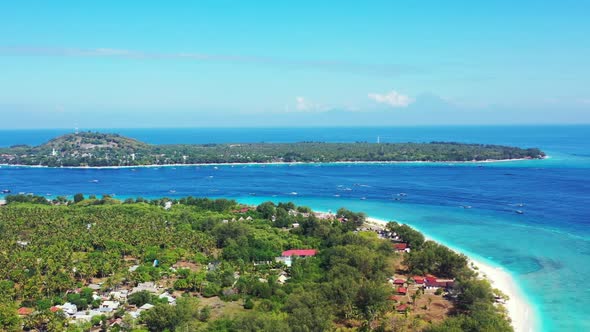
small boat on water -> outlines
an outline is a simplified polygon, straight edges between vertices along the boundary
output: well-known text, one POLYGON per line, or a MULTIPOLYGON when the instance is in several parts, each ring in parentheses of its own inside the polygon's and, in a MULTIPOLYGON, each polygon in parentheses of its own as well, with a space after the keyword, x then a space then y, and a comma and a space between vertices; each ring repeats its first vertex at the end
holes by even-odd
POLYGON ((11 193, 11 190, 7 189, 5 189, 1 191, 3 192, 1 193, 6 194, 11 193))
POLYGON ((520 210, 516 210, 515 213, 520 214, 524 214, 524 211, 520 210))
POLYGON ((359 198, 362 200, 366 200, 368 198, 364 197, 359 198))
POLYGON ((469 205, 463 205, 461 206, 465 209, 470 209, 473 207, 469 205))
POLYGON ((93 183, 97 183, 100 181, 96 179, 94 179, 89 182, 93 183))

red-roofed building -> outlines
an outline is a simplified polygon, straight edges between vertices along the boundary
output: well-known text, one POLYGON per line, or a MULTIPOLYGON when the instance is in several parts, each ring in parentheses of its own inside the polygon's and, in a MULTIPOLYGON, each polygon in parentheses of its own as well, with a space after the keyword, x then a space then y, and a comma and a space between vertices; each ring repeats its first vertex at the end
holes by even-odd
POLYGON ((277 257, 276 256, 275 261, 280 262, 282 262, 289 267, 292 265, 293 257, 298 257, 302 258, 315 256, 316 255, 318 251, 315 249, 290 249, 292 250, 283 251, 281 257, 277 257))
POLYGON ((398 287, 397 289, 397 293, 401 295, 406 295, 407 293, 407 289, 403 287, 398 287))
POLYGON ((18 314, 19 315, 23 316, 27 316, 33 313, 34 310, 31 308, 26 307, 22 307, 17 310, 18 314))
POLYGON ((282 254, 283 257, 295 256, 302 257, 314 256, 318 253, 316 249, 290 249, 292 250, 283 251, 282 254))
POLYGON ((420 285, 424 284, 425 280, 425 278, 420 276, 415 276, 411 278, 413 279, 415 283, 420 285))
POLYGON ((399 306, 395 309, 399 312, 404 312, 408 309, 408 305, 404 304, 403 304, 399 306))
POLYGON ((52 306, 50 309, 50 311, 54 313, 61 310, 62 309, 56 306, 52 306))
POLYGON ((395 285, 403 285, 407 282, 405 280, 401 279, 395 279, 394 282, 395 285))
POLYGON ((398 302, 399 300, 399 298, 397 296, 393 295, 392 295, 388 297, 388 300, 398 302))
POLYGON ((245 213, 251 210, 250 209, 249 207, 243 207, 237 210, 234 210, 231 212, 236 213, 245 213))
POLYGON ((440 280, 432 276, 427 276, 424 284, 427 289, 435 289, 442 288, 446 289, 450 288, 454 286, 454 280, 448 279, 444 280, 440 280))
POLYGON ((394 243, 394 249, 399 252, 409 252, 410 250, 407 243, 394 243))

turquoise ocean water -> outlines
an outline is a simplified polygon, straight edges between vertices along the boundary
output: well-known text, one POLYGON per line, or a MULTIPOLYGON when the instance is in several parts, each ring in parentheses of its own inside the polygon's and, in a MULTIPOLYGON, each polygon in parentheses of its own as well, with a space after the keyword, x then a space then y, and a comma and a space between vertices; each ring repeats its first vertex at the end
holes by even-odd
MULTIPOLYGON (((341 207, 362 211, 377 218, 407 222, 430 236, 481 260, 509 271, 535 309, 542 331, 577 331, 590 330, 590 288, 585 278, 590 274, 590 126, 525 126, 489 127, 328 128, 289 129, 281 128, 245 129, 125 129, 116 131, 152 143, 266 142, 318 141, 375 141, 379 135, 381 142, 430 141, 454 141, 504 144, 543 148, 551 157, 545 160, 471 164, 436 163, 378 164, 271 165, 162 167, 127 169, 50 169, 0 166, 0 189, 52 196, 83 192, 87 194, 114 194, 118 196, 177 197, 189 195, 234 198, 245 203, 257 203, 267 200, 282 201, 289 200, 321 210, 335 210, 341 207)), ((38 130, 34 131, 0 131, 0 147, 15 144, 38 144, 64 131, 58 130, 38 130)))

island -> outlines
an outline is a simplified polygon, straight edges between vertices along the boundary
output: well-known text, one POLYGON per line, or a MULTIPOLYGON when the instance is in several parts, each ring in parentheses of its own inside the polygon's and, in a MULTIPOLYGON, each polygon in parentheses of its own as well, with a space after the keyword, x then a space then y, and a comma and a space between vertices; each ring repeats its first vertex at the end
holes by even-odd
POLYGON ((228 164, 233 163, 293 163, 298 162, 311 163, 351 162, 461 162, 527 159, 539 159, 545 157, 545 153, 537 148, 524 148, 497 145, 469 144, 450 142, 408 143, 369 143, 365 142, 347 143, 308 142, 288 143, 246 143, 224 144, 179 144, 153 145, 116 134, 91 132, 81 132, 60 136, 38 146, 17 145, 6 148, 0 148, 0 164, 57 167, 112 167, 158 165, 228 164))
POLYGON ((244 205, 232 200, 187 197, 179 199, 156 199, 128 198, 123 201, 107 196, 86 196, 80 193, 70 197, 47 198, 29 195, 8 195, 0 209, 0 331, 284 331, 513 331, 503 303, 508 298, 470 267, 467 257, 429 240, 409 226, 392 221, 384 225, 371 224, 365 214, 341 208, 335 213, 318 212, 289 202, 280 203, 266 202, 256 206, 244 205))

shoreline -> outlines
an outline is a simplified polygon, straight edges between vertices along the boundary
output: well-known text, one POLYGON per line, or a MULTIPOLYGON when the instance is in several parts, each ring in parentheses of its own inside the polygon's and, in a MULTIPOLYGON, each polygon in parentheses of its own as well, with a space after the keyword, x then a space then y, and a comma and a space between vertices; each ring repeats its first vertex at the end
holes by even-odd
MULTIPOLYGON (((448 245, 441 241, 428 236, 421 230, 412 227, 422 233, 426 239, 441 244, 458 253, 465 255, 468 259, 468 264, 471 268, 476 267, 475 271, 479 273, 481 277, 487 279, 493 287, 500 290, 509 297, 509 300, 504 304, 515 332, 533 332, 538 330, 538 321, 534 315, 534 311, 532 305, 528 303, 522 291, 514 280, 510 273, 500 267, 496 267, 479 259, 473 257, 458 249, 448 245)), ((367 222, 383 226, 388 222, 385 220, 371 217, 367 217, 367 222)))
POLYGON ((338 164, 347 165, 380 164, 467 164, 479 164, 503 162, 526 161, 541 160, 548 159, 549 155, 542 158, 525 158, 503 159, 489 159, 477 161, 474 160, 470 161, 342 161, 320 162, 247 162, 225 163, 202 163, 180 164, 157 164, 126 166, 68 166, 52 167, 44 165, 1 164, 0 167, 44 168, 67 169, 122 169, 145 168, 176 167, 214 166, 242 166, 255 165, 259 166, 272 165, 322 165, 338 164))

